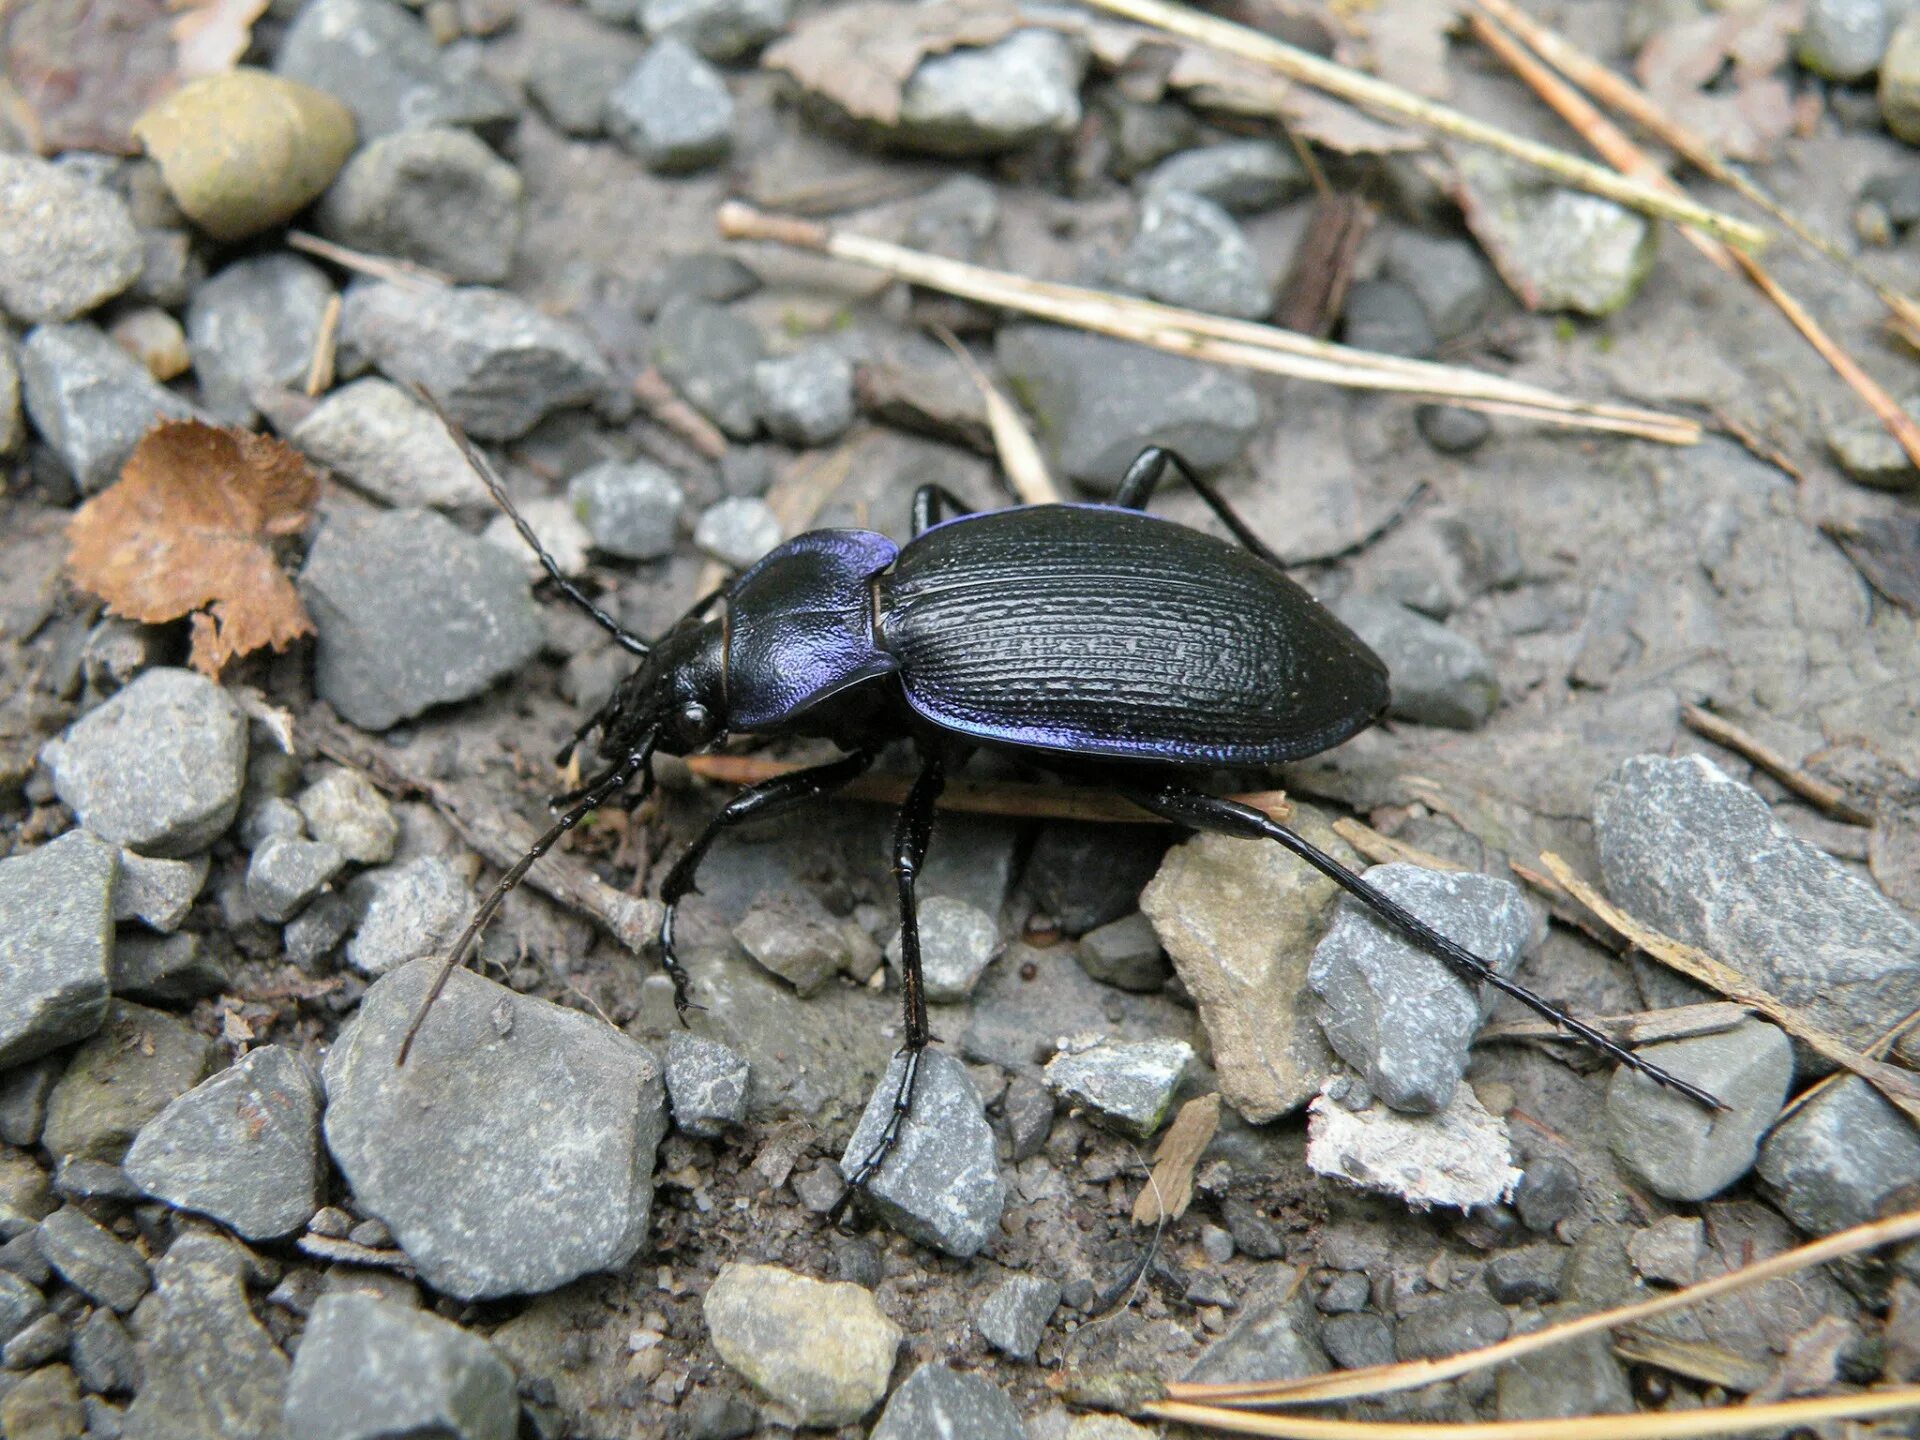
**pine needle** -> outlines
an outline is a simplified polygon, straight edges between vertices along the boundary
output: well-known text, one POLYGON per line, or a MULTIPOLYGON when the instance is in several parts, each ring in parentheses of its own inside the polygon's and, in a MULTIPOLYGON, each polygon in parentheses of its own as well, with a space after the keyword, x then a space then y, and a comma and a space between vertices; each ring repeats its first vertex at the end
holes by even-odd
POLYGON ((1573 400, 1532 385, 1469 369, 1354 349, 1255 322, 1236 320, 1090 288, 1043 281, 954 260, 808 221, 770 215, 735 201, 721 205, 716 218, 721 235, 734 239, 769 240, 875 268, 915 284, 985 304, 1124 339, 1191 358, 1350 388, 1405 393, 1498 414, 1511 415, 1572 427, 1620 433, 1676 445, 1697 443, 1702 427, 1683 417, 1643 408, 1573 400))
POLYGON ((955 336, 946 327, 935 327, 936 336, 952 351, 981 396, 1000 465, 1017 496, 1026 504, 1059 503, 1063 498, 1049 473, 1039 449, 1017 408, 994 384, 955 336))
POLYGON ((1754 763, 1784 785, 1832 817, 1849 824, 1866 826, 1873 823, 1872 817, 1853 805, 1840 788, 1811 774, 1759 739, 1730 721, 1687 702, 1681 709, 1682 720, 1695 732, 1724 746, 1754 763))

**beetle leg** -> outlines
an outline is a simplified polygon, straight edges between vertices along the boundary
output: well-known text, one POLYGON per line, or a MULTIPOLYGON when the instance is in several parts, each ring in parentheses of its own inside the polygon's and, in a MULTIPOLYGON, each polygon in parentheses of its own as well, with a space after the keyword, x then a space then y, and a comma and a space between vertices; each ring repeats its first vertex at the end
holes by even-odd
POLYGON ((677 906, 686 895, 699 892, 695 883, 698 867, 721 832, 749 821, 770 818, 838 790, 869 768, 875 757, 873 751, 857 751, 825 764, 782 775, 740 791, 710 822, 669 871, 660 891, 665 911, 658 937, 663 967, 674 983, 676 1010, 683 1015, 690 1006, 687 977, 675 950, 674 925, 677 906))
POLYGON ((915 538, 941 521, 944 511, 953 515, 966 515, 975 513, 972 507, 959 500, 951 491, 937 484, 930 483, 921 486, 915 491, 912 503, 910 533, 915 538))
POLYGON ((1150 790, 1127 790, 1128 798, 1149 811, 1188 827, 1244 838, 1273 839, 1367 905, 1385 921, 1443 961, 1468 984, 1485 983, 1510 996, 1619 1063, 1716 1111, 1727 1108, 1717 1097, 1668 1073, 1499 973, 1473 953, 1453 941, 1300 836, 1252 807, 1205 793, 1178 783, 1169 783, 1150 790))
POLYGON ((923 752, 921 770, 901 809, 895 839, 895 880, 901 915, 901 983, 904 1007, 904 1067, 888 1121, 873 1149, 847 1175, 848 1188, 830 1213, 830 1222, 838 1225, 855 1193, 878 1171, 910 1115, 920 1058, 930 1039, 923 980, 915 898, 916 879, 929 847, 934 809, 945 784, 945 763, 936 751, 923 752))
POLYGON ((1128 468, 1113 502, 1116 507, 1144 511, 1169 467, 1177 471, 1247 549, 1276 568, 1287 568, 1279 556, 1254 532, 1215 488, 1196 474, 1176 452, 1159 446, 1150 446, 1141 451, 1128 468))

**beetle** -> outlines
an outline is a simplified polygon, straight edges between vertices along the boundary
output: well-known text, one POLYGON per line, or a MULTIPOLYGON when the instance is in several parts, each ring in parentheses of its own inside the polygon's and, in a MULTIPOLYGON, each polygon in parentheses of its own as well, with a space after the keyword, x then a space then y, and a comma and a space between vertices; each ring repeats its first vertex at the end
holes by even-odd
POLYGON ((560 764, 596 730, 600 772, 557 805, 568 807, 481 904, 420 1004, 400 1059, 452 969, 502 900, 541 855, 592 810, 638 786, 634 804, 651 789, 654 754, 687 755, 738 732, 828 739, 841 757, 745 788, 724 806, 672 866, 661 888, 660 954, 683 1019, 692 997, 675 948, 674 918, 713 842, 728 829, 829 795, 868 769, 886 744, 911 739, 920 767, 899 814, 893 853, 900 931, 905 1063, 886 1126, 871 1150, 846 1173, 849 1199, 878 1171, 910 1112, 919 1060, 929 1041, 914 893, 947 772, 976 746, 1001 750, 1056 773, 1109 786, 1149 813, 1193 829, 1278 842, 1469 981, 1495 986, 1608 1056, 1714 1110, 1717 1098, 1651 1063, 1509 979, 1266 813, 1202 789, 1195 771, 1265 768, 1328 750, 1380 719, 1390 699, 1387 667, 1365 643, 1301 586, 1218 492, 1167 449, 1151 445, 1131 464, 1112 502, 1027 505, 976 513, 936 484, 916 491, 906 545, 867 529, 817 529, 788 540, 696 605, 655 643, 631 634, 565 577, 512 505, 488 463, 449 422, 448 428, 555 583, 640 661, 561 751, 560 764), (1149 513, 1146 508, 1165 475, 1176 470, 1235 537, 1232 542, 1149 513))

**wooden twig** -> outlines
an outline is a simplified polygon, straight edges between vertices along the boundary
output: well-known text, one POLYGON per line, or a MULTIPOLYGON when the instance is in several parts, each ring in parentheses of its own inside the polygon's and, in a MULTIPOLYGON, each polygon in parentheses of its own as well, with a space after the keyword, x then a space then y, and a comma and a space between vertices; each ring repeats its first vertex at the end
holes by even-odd
POLYGON ((1674 223, 1694 225, 1743 250, 1763 247, 1771 237, 1764 228, 1618 174, 1559 149, 1520 137, 1366 74, 1296 48, 1258 32, 1166 0, 1090 0, 1095 6, 1267 67, 1276 72, 1377 113, 1384 113, 1456 139, 1492 149, 1553 175, 1556 180, 1674 223))
POLYGON ((727 454, 729 446, 725 435, 678 394, 657 368, 649 366, 635 377, 632 388, 635 398, 650 417, 705 459, 716 462, 727 454))
POLYGON ((1512 0, 1476 0, 1482 9, 1520 36, 1528 46, 1564 75, 1618 113, 1629 118, 1701 171, 1769 214, 1800 241, 1872 290, 1889 310, 1894 321, 1920 332, 1920 305, 1873 275, 1839 243, 1811 227, 1738 169, 1724 160, 1707 140, 1662 110, 1645 92, 1518 7, 1512 0))
POLYGON ((435 288, 452 286, 454 282, 451 277, 439 271, 413 262, 368 254, 296 229, 287 233, 285 240, 288 247, 328 261, 345 269, 377 279, 414 288, 435 288))
MULTIPOLYGON (((1021 818, 1049 818, 1125 824, 1171 824, 1108 791, 1028 782, 950 780, 938 803, 940 810, 1021 818)), ((754 756, 719 753, 689 757, 686 763, 694 774, 726 784, 746 786, 805 768, 801 765, 754 756)), ((839 792, 848 798, 893 805, 903 802, 912 783, 912 776, 872 774, 858 778, 839 792)), ((1226 798, 1251 806, 1277 820, 1286 820, 1293 810, 1283 790, 1240 793, 1226 798)))
POLYGON ((1499 414, 1518 415, 1560 425, 1621 433, 1671 444, 1697 443, 1702 427, 1686 418, 1643 408, 1574 400, 1524 383, 1465 368, 1353 349, 1271 326, 1193 311, 1105 291, 1032 279, 963 262, 803 220, 767 214, 730 201, 717 210, 717 227, 726 238, 769 240, 883 270, 917 285, 1202 360, 1351 388, 1411 394, 1499 414))
POLYGON ((1558 855, 1544 852, 1542 862, 1566 891, 1650 957, 1732 1001, 1748 1007, 1825 1058, 1868 1081, 1915 1122, 1920 1124, 1920 1085, 1912 1075, 1858 1051, 1842 1039, 1811 1023, 1802 1014, 1731 967, 1698 949, 1656 931, 1613 905, 1577 875, 1558 855))
MULTIPOLYGON (((1724 1000, 1614 1016, 1583 1018, 1621 1045, 1633 1047, 1728 1031, 1742 1022, 1750 1012, 1743 1006, 1724 1000)), ((1481 1028, 1475 1042, 1525 1040, 1574 1041, 1578 1039, 1550 1022, 1530 1019, 1491 1023, 1481 1028)))
MULTIPOLYGON (((1855 393, 1915 462, 1920 466, 1920 426, 1756 259, 1689 225, 1682 233, 1713 263, 1723 269, 1736 269, 1781 312, 1798 333, 1855 393)), ((1679 194, 1679 189, 1642 150, 1566 81, 1538 61, 1485 15, 1473 14, 1468 19, 1477 38, 1496 53, 1613 167, 1653 187, 1679 194)))
POLYGON ((333 386, 339 329, 343 305, 342 296, 336 292, 330 294, 323 311, 303 387, 305 395, 311 398, 320 396, 333 386))
POLYGON ((1768 773, 1785 786, 1834 818, 1850 824, 1865 826, 1873 824, 1873 817, 1852 803, 1841 788, 1817 777, 1789 761, 1785 756, 1733 722, 1687 702, 1681 709, 1682 720, 1696 733, 1738 753, 1768 773))
POLYGON ((1383 834, 1360 821, 1349 817, 1338 817, 1332 823, 1331 828, 1356 851, 1373 864, 1408 863, 1439 871, 1466 872, 1467 867, 1383 834))
POLYGON ((1358 196, 1323 193, 1317 197, 1306 228, 1290 262, 1274 307, 1273 318, 1278 327, 1317 337, 1329 335, 1342 310, 1352 280, 1358 252, 1377 220, 1377 211, 1358 196))

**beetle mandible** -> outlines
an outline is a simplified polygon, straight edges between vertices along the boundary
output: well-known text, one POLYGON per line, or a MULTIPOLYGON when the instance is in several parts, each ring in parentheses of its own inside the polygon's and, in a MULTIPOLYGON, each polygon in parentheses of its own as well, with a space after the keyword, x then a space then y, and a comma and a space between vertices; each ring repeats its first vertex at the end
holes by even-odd
POLYGON ((1210 794, 1192 779, 1195 769, 1258 769, 1323 752, 1377 721, 1388 705, 1388 671, 1375 652, 1298 584, 1219 493, 1164 447, 1142 450, 1110 503, 1042 504, 976 513, 935 484, 916 491, 906 545, 871 530, 820 529, 790 539, 696 605, 655 643, 630 634, 562 574, 512 505, 487 460, 448 422, 450 432, 560 589, 641 661, 561 751, 560 764, 595 730, 602 770, 557 804, 568 807, 481 904, 423 999, 400 1050, 401 1061, 448 975, 504 897, 564 832, 638 781, 640 798, 652 787, 651 757, 701 751, 737 732, 827 738, 842 757, 745 788, 724 805, 671 868, 662 886, 661 957, 683 1017, 691 997, 674 942, 674 917, 711 845, 726 829, 829 795, 867 770, 887 743, 910 738, 921 766, 900 812, 894 845, 906 1062, 883 1135, 848 1175, 847 1201, 879 1169, 908 1114, 928 1031, 914 893, 947 771, 976 746, 1007 751, 1036 766, 1106 784, 1145 810, 1186 827, 1278 842, 1472 983, 1491 984, 1610 1057, 1715 1110, 1716 1097, 1660 1069, 1497 971, 1261 810, 1210 794), (1176 469, 1236 538, 1236 544, 1146 512, 1157 485, 1176 469))

